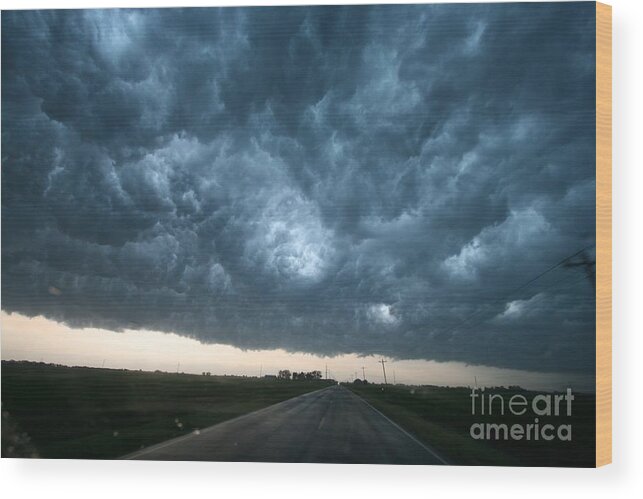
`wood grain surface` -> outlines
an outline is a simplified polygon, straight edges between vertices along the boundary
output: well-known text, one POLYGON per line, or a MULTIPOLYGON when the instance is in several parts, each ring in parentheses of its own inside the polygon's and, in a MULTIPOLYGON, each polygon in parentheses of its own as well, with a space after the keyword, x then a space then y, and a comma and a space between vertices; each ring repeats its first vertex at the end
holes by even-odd
POLYGON ((597 180, 596 225, 597 252, 596 299, 596 465, 600 466, 610 463, 612 459, 612 329, 612 238, 611 215, 612 135, 611 97, 612 33, 611 6, 596 2, 596 176, 597 180))

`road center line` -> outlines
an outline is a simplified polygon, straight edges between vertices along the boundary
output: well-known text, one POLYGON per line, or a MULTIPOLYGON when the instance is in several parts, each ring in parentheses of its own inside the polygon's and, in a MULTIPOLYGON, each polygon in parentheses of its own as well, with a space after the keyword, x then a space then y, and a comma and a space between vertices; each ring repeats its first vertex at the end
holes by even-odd
POLYGON ((320 422, 317 429, 320 430, 322 428, 324 421, 325 423, 326 416, 324 415, 320 421, 320 422))
POLYGON ((200 437, 221 425, 232 423, 236 421, 241 420, 253 415, 264 412, 301 397, 303 398, 319 392, 333 388, 333 386, 330 386, 302 394, 266 407, 233 418, 202 429, 198 435, 194 432, 155 444, 146 447, 125 455, 118 459, 132 460, 153 452, 178 443, 188 439, 200 437))

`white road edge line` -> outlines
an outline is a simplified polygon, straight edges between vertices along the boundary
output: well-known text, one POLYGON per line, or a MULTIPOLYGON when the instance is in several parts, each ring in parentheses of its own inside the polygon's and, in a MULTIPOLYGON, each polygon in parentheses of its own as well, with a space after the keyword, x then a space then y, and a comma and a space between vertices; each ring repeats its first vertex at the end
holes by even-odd
POLYGON ((199 434, 192 432, 189 434, 173 438, 144 448, 125 455, 116 459, 127 460, 131 460, 145 455, 149 453, 177 443, 187 439, 197 437, 214 429, 221 425, 234 422, 265 411, 300 397, 304 397, 309 395, 329 389, 337 385, 332 385, 327 387, 326 387, 299 395, 265 407, 249 413, 241 415, 236 417, 199 430, 199 434))
POLYGON ((401 432, 411 439, 420 446, 426 451, 445 465, 449 465, 449 462, 440 456, 433 450, 407 431, 400 426, 376 408, 363 398, 350 390, 349 391, 358 398, 365 404, 381 416, 395 427, 401 432))

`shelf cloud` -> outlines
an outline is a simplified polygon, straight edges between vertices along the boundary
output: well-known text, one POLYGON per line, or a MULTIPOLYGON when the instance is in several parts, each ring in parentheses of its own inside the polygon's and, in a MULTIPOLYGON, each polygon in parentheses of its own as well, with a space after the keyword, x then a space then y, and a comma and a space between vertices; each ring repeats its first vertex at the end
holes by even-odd
POLYGON ((560 266, 523 287, 548 268, 584 248, 591 254, 595 236, 595 64, 594 6, 537 4, 49 11, 6 11, 2 16, 2 310, 43 316, 77 327, 159 330, 248 349, 275 348, 326 355, 358 353, 548 371, 594 372, 595 291, 580 267, 560 266))

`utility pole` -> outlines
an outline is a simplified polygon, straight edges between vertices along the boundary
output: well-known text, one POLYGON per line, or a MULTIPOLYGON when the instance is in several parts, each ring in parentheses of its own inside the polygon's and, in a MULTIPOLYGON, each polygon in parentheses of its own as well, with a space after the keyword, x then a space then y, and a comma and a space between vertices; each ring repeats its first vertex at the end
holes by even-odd
POLYGON ((328 367, 326 363, 325 368, 325 379, 328 380, 328 367))
POLYGON ((384 364, 388 361, 386 361, 383 359, 382 359, 379 361, 382 365, 384 377, 384 381, 385 385, 387 384, 387 380, 386 375, 385 366, 384 364))
POLYGON ((263 377, 262 376, 262 363, 260 366, 260 369, 259 378, 263 377))
POLYGON ((596 261, 590 258, 584 249, 577 258, 573 258, 568 260, 564 265, 566 267, 582 267, 582 269, 585 273, 587 278, 595 289, 596 283, 595 275, 596 269, 596 261))
POLYGON ((363 381, 367 380, 365 378, 365 368, 363 365, 362 368, 361 367, 363 374, 363 381))

